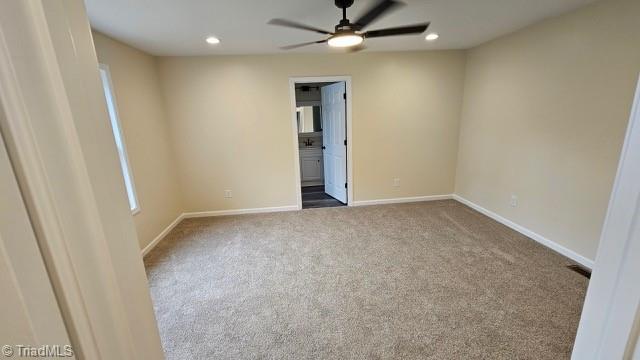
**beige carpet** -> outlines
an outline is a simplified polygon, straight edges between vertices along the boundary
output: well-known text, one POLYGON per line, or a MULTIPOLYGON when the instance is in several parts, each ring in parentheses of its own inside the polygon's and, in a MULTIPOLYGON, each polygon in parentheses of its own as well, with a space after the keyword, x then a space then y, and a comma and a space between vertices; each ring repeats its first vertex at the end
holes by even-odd
POLYGON ((565 268, 571 261, 455 201, 434 202, 349 208, 312 209, 294 212, 191 219, 183 221, 145 259, 151 291, 163 344, 168 359, 558 359, 569 358, 588 281, 580 275, 565 268))

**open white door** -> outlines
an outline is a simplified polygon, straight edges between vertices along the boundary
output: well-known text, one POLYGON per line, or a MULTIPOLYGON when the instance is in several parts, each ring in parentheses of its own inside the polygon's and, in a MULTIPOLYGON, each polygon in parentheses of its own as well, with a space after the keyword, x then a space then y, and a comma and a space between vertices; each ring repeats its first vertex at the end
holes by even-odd
POLYGON ((23 201, 13 169, 6 152, 2 136, 0 136, 0 207, 0 268, 0 288, 3 292, 0 310, 0 335, 3 345, 3 357, 9 358, 13 355, 21 359, 18 344, 27 344, 34 347, 60 345, 60 353, 72 356, 73 352, 61 311, 55 296, 30 219, 23 201))
POLYGON ((346 118, 346 96, 345 81, 321 87, 322 105, 323 151, 325 192, 336 199, 344 203, 347 203, 347 173, 346 118))
POLYGON ((640 286, 637 278, 640 273, 640 79, 639 79, 629 124, 609 205, 602 232, 592 277, 590 281, 572 354, 573 360, 624 359, 640 360, 640 286))
MULTIPOLYGON (((156 360, 164 357, 134 224, 124 191, 118 158, 100 80, 89 22, 83 0, 30 0, 26 1, 0 1, 0 132, 5 144, 0 146, 5 150, 15 174, 6 178, 9 173, 6 160, 0 160, 0 282, 2 293, 0 316, 0 338, 2 345, 21 344, 67 345, 70 340, 78 359, 156 360)), ((12 358, 21 358, 16 350, 12 358)))

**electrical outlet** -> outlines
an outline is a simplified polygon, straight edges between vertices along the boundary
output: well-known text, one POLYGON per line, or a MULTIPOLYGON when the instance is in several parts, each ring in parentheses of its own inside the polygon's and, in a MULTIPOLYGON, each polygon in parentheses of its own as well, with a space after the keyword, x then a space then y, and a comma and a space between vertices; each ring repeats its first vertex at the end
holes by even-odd
POLYGON ((518 197, 515 195, 511 195, 510 201, 510 205, 513 207, 516 207, 518 204, 518 197))
POLYGON ((393 181, 393 187, 400 187, 400 178, 394 178, 393 181))
POLYGON ((225 190, 224 193, 224 197, 227 198, 231 198, 233 197, 232 192, 232 190, 225 190))

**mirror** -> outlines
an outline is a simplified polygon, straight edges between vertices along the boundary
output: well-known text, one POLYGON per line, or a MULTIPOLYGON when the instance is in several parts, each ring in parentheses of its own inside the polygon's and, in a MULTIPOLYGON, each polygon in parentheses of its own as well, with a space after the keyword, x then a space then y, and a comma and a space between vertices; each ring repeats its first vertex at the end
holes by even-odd
POLYGON ((318 132, 322 131, 322 127, 321 106, 317 105, 315 106, 305 106, 297 107, 296 110, 298 129, 298 133, 309 133, 318 132))

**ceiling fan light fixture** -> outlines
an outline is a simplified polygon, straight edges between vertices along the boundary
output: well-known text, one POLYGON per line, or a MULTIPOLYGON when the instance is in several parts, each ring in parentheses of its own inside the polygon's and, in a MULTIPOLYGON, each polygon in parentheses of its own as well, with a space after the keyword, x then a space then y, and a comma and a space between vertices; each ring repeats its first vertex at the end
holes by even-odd
POLYGON ((205 40, 207 43, 213 45, 221 43, 219 42, 221 41, 217 38, 213 36, 210 36, 205 39, 205 40))
POLYGON ((347 34, 339 34, 332 37, 328 40, 328 46, 342 48, 355 46, 360 44, 365 40, 361 35, 353 33, 349 33, 347 34))
POLYGON ((324 39, 286 46, 282 46, 281 49, 286 50, 290 50, 316 44, 323 44, 328 43, 329 46, 339 48, 347 48, 349 53, 353 53, 364 49, 364 46, 359 46, 366 40, 385 37, 407 35, 415 35, 424 33, 430 25, 430 22, 371 30, 364 30, 371 24, 394 9, 405 4, 399 0, 370 0, 375 2, 358 18, 352 22, 347 17, 347 9, 353 5, 354 0, 334 0, 336 6, 342 11, 342 17, 336 26, 334 32, 326 30, 294 21, 277 18, 270 20, 267 24, 313 32, 325 35, 324 39))
POLYGON ((431 33, 427 35, 425 39, 428 41, 434 41, 438 39, 439 38, 439 34, 435 33, 431 33))

